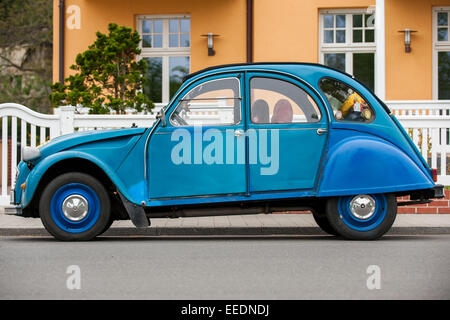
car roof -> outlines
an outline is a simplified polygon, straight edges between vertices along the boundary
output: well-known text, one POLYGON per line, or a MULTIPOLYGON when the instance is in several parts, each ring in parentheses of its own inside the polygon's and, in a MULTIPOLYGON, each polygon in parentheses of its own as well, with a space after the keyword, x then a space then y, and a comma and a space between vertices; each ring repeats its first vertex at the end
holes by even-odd
POLYGON ((313 72, 320 71, 323 77, 329 76, 334 77, 337 73, 350 78, 357 83, 369 91, 381 105, 384 110, 390 115, 391 112, 387 105, 378 97, 374 93, 374 92, 363 83, 357 79, 352 75, 342 71, 322 64, 305 62, 257 62, 255 63, 244 63, 226 64, 208 67, 187 75, 183 79, 183 84, 188 80, 204 74, 205 75, 211 75, 215 72, 225 72, 229 71, 232 72, 258 70, 263 69, 267 71, 281 71, 290 73, 294 75, 299 75, 308 68, 313 70, 307 70, 313 72))
POLYGON ((183 78, 183 82, 196 76, 209 71, 225 71, 228 69, 236 71, 239 67, 243 69, 250 70, 256 67, 261 67, 268 70, 280 69, 285 69, 282 67, 291 66, 311 66, 323 69, 325 71, 335 71, 350 77, 354 79, 352 75, 337 69, 321 64, 316 63, 300 62, 258 62, 254 63, 241 63, 227 64, 212 66, 208 67, 187 75, 183 78))

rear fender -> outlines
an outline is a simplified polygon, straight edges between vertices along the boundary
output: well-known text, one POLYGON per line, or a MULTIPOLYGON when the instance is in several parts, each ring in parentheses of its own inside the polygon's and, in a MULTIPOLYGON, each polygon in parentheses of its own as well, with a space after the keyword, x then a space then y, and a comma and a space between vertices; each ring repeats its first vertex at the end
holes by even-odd
POLYGON ((319 181, 318 196, 334 196, 360 194, 384 193, 433 188, 434 183, 410 157, 400 149, 386 140, 366 134, 352 132, 353 136, 344 138, 331 144, 332 146, 328 151, 323 172, 319 181))

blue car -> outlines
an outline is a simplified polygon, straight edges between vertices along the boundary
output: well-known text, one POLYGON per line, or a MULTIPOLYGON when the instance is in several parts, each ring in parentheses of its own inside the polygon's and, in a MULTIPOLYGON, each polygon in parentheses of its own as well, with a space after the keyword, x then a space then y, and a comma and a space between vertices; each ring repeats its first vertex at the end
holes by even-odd
POLYGON ((303 63, 257 63, 216 66, 188 75, 168 105, 160 110, 156 121, 147 128, 133 128, 113 130, 81 132, 58 137, 39 147, 24 147, 12 199, 18 214, 27 217, 40 217, 47 231, 59 240, 89 240, 105 232, 115 220, 130 219, 137 228, 149 227, 151 218, 267 213, 310 209, 318 225, 327 233, 350 239, 364 240, 377 239, 389 230, 395 219, 398 205, 426 203, 443 196, 443 186, 435 184, 437 172, 429 167, 405 131, 383 102, 361 83, 349 75, 322 65, 303 63), (396 197, 410 195, 410 201, 397 203, 396 197))

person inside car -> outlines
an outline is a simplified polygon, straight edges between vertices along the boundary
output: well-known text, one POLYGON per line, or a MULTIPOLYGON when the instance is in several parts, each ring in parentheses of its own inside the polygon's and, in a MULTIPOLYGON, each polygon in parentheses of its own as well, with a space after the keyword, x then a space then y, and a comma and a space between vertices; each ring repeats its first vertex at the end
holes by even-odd
POLYGON ((280 99, 275 105, 274 110, 271 121, 273 123, 291 123, 293 119, 293 111, 292 107, 290 103, 287 99, 280 99))
POLYGON ((251 112, 252 122, 255 123, 269 123, 270 121, 269 107, 266 101, 262 99, 257 99, 253 104, 251 112))

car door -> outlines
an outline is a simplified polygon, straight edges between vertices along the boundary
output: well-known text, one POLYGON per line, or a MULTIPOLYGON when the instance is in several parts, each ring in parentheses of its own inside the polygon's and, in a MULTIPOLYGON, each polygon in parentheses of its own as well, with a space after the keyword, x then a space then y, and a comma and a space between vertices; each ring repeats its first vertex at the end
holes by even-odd
POLYGON ((246 119, 248 131, 249 187, 249 193, 272 191, 304 190, 313 189, 318 175, 319 166, 327 138, 328 121, 323 106, 313 98, 313 94, 305 85, 291 78, 280 75, 254 72, 247 74, 246 79, 249 90, 247 97, 247 103, 249 111, 246 119))
POLYGON ((242 75, 238 73, 212 76, 197 81, 185 89, 170 106, 166 113, 166 126, 159 124, 150 138, 148 145, 148 182, 150 199, 161 199, 179 197, 195 197, 245 193, 247 189, 245 159, 245 143, 242 98, 243 86, 242 75))

